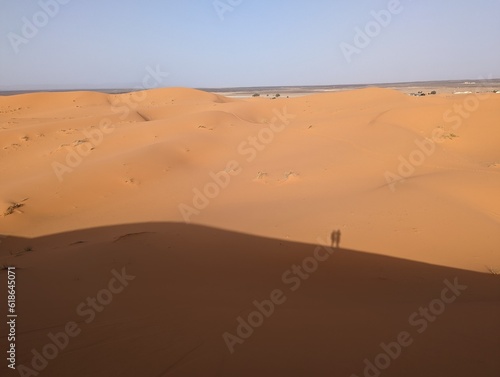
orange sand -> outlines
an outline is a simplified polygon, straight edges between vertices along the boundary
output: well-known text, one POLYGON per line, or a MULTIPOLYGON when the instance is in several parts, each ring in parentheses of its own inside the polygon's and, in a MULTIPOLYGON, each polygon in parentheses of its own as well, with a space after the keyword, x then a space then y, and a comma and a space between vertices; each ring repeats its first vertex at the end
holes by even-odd
MULTIPOLYGON (((492 272, 500 272, 500 126, 500 95, 443 95, 416 98, 389 89, 368 89, 271 100, 267 98, 234 99, 190 89, 172 88, 117 95, 88 92, 42 93, 0 97, 0 213, 0 264, 17 266, 18 325, 17 363, 30 366, 33 348, 40 350, 49 340, 47 333, 63 331, 68 320, 78 323, 82 331, 39 375, 45 376, 363 376, 363 359, 375 360, 382 342, 389 343, 407 329, 414 341, 381 375, 386 376, 499 376, 500 282, 492 272), (275 288, 283 291, 287 300, 231 354, 223 339, 224 332, 236 333, 237 316, 247 316, 255 309, 252 302, 268 299, 275 288), (75 312, 79 304, 108 286, 113 270, 125 269, 137 278, 88 324, 75 312), (409 315, 441 296, 445 278, 469 286, 421 335, 409 323, 409 315), (333 229, 342 230, 341 246, 292 292, 281 275, 313 254, 316 245, 328 245, 333 229), (406 178, 398 183, 386 180, 390 174, 406 178)), ((6 313, 6 270, 1 271, 0 308, 6 313)), ((0 333, 1 350, 8 343, 4 326, 0 333)), ((20 375, 7 369, 3 360, 1 376, 20 375)))

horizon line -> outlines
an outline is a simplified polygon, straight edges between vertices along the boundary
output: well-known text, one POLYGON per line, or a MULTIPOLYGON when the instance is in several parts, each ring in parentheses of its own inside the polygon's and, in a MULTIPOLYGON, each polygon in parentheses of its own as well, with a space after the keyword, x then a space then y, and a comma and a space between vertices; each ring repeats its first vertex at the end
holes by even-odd
POLYGON ((205 91, 222 91, 245 90, 257 89, 264 90, 278 88, 345 88, 352 87, 375 86, 407 85, 412 84, 447 83, 454 83, 473 84, 479 82, 498 81, 500 78, 461 79, 445 80, 400 81, 392 82, 382 82, 347 84, 329 84, 307 85, 284 85, 240 86, 203 87, 180 86, 178 85, 158 87, 156 88, 145 88, 137 86, 125 87, 107 87, 85 88, 81 87, 67 88, 51 88, 47 87, 41 88, 11 89, 6 89, 0 88, 0 93, 6 93, 25 92, 23 93, 48 91, 53 92, 94 91, 136 91, 154 89, 181 88, 187 88, 205 91))

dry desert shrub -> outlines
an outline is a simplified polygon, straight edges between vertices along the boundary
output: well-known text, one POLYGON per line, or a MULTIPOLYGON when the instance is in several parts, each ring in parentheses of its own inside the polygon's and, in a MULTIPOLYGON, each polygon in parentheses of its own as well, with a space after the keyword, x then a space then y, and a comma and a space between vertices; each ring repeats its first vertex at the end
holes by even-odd
POLYGON ((18 209, 24 206, 24 204, 22 203, 14 203, 8 207, 4 213, 4 217, 12 214, 18 209))
POLYGON ((22 203, 29 199, 30 198, 26 198, 19 202, 13 202, 5 211, 3 215, 5 216, 3 217, 13 214, 14 212, 18 212, 22 213, 22 212, 18 210, 26 204, 22 203))

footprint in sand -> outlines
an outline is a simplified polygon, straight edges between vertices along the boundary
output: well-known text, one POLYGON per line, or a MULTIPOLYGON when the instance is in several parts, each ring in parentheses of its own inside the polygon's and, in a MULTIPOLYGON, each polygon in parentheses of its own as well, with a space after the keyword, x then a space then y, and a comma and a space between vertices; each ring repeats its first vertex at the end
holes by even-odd
POLYGON ((288 171, 284 173, 284 179, 279 181, 282 183, 292 183, 296 182, 300 180, 299 175, 299 174, 293 171, 288 171))
POLYGON ((269 174, 265 172, 259 171, 256 176, 253 180, 254 182, 258 182, 264 184, 268 184, 270 183, 274 185, 287 184, 298 182, 300 179, 299 174, 293 171, 288 171, 283 174, 282 178, 276 179, 274 179, 270 178, 269 174))
POLYGON ((77 146, 81 144, 88 143, 89 141, 89 139, 87 138, 83 138, 85 139, 81 139, 73 141, 72 145, 75 146, 77 146))
POLYGON ((21 146, 20 144, 14 143, 10 145, 3 148, 5 150, 11 149, 14 150, 18 150, 21 146))
POLYGON ((255 182, 257 182, 265 184, 268 182, 268 174, 265 172, 260 171, 256 174, 258 175, 252 180, 255 182))
POLYGON ((133 178, 129 178, 125 180, 124 183, 130 186, 134 186, 135 187, 140 186, 140 182, 137 179, 133 178))
POLYGON ((212 131, 213 131, 213 128, 207 128, 207 127, 203 125, 199 125, 198 128, 205 129, 212 131))
POLYGON ((132 237, 140 236, 146 234, 153 234, 156 232, 152 232, 145 231, 141 232, 137 232, 127 233, 119 236, 114 239, 113 242, 117 242, 122 240, 124 239, 128 239, 132 237))
POLYGON ((77 131, 77 130, 70 128, 72 129, 62 129, 57 131, 57 133, 70 134, 71 134, 77 131))
POLYGON ((74 242, 73 242, 68 245, 71 246, 82 244, 87 242, 88 241, 79 240, 74 242))

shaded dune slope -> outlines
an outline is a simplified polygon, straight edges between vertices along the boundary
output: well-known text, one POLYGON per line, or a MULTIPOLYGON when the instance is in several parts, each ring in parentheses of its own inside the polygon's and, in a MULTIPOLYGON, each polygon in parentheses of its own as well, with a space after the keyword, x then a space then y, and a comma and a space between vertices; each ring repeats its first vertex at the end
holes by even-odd
MULTIPOLYGON (((381 352, 380 344, 394 341, 402 330, 410 333, 413 341, 383 374, 387 376, 497 376, 500 364, 497 356, 500 350, 499 340, 500 288, 498 276, 438 266, 346 249, 336 249, 300 282, 300 287, 293 292, 291 283, 283 280, 283 274, 313 255, 317 245, 261 237, 202 226, 173 223, 140 223, 78 230, 34 238, 8 237, 2 239, 0 252, 1 264, 17 265, 18 303, 18 363, 30 365, 32 347, 39 350, 50 341, 46 334, 62 331, 68 320, 77 322, 82 331, 41 374, 49 376, 271 376, 339 376, 362 375, 364 358, 372 360, 381 352), (236 344, 234 353, 230 354, 222 337, 225 332, 236 333, 238 315, 246 318, 254 309, 253 300, 266 301, 274 289, 281 289, 286 299, 243 344, 236 344), (113 271, 123 269, 135 277, 121 293, 114 295, 111 302, 89 323, 75 311, 80 304, 107 287, 113 271), (441 298, 445 279, 468 287, 421 332, 408 321, 411 314, 441 298)), ((1 290, 0 303, 6 303, 5 291, 1 290)), ((6 341, 3 326, 0 340, 6 341)), ((5 279, 6 271, 0 271, 0 276, 5 279)))

